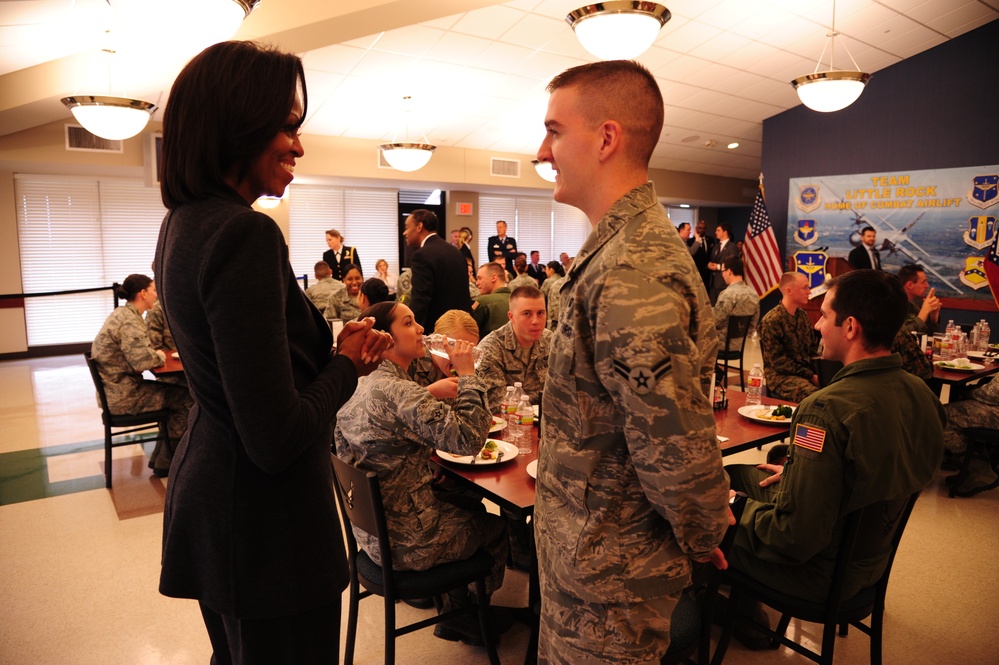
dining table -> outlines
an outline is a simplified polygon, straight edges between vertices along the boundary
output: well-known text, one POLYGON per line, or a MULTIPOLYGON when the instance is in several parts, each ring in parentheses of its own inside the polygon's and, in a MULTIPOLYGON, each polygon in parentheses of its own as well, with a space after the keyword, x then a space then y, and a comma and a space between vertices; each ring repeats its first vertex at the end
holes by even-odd
MULTIPOLYGON (((534 511, 536 488, 535 479, 528 471, 528 466, 537 461, 540 442, 539 430, 536 426, 532 431, 532 453, 504 459, 501 463, 461 463, 441 457, 435 453, 431 459, 432 466, 446 478, 464 489, 469 490, 496 504, 506 513, 519 520, 530 521, 534 511)), ((746 393, 731 390, 728 394, 728 408, 714 411, 716 434, 720 437, 719 444, 723 457, 787 438, 791 420, 780 422, 761 422, 740 414, 738 410, 746 405, 746 393)), ((540 590, 537 574, 537 562, 532 529, 531 534, 531 567, 528 586, 528 604, 526 608, 517 608, 519 613, 531 627, 531 634, 525 659, 525 665, 536 663, 539 624, 540 590)), ((761 407, 785 405, 795 407, 796 403, 762 396, 761 407)), ((490 438, 504 439, 507 428, 490 434, 490 438)))
POLYGON ((165 351, 166 360, 164 364, 151 370, 152 373, 157 376, 168 376, 182 374, 184 373, 183 365, 176 351, 165 351))
POLYGON ((951 389, 963 388, 976 381, 996 374, 999 370, 999 363, 994 356, 985 361, 972 358, 971 362, 981 367, 971 370, 958 370, 942 367, 938 359, 934 361, 934 368, 931 386, 935 388, 942 403, 947 404, 950 398, 951 389))

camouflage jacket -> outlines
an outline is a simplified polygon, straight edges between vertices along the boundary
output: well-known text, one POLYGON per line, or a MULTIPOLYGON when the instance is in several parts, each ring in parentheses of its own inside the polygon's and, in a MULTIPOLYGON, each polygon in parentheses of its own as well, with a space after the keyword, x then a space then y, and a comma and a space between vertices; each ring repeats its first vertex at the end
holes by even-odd
POLYGON ((153 307, 145 314, 145 319, 148 335, 154 348, 163 351, 175 351, 177 348, 172 335, 165 319, 165 315, 159 301, 157 301, 153 307))
MULTIPOLYGON (((714 314, 719 341, 723 346, 727 337, 728 325, 729 316, 753 316, 749 329, 750 334, 758 324, 760 310, 759 297, 755 290, 743 281, 737 281, 730 285, 721 292, 714 308, 714 314)), ((729 351, 738 351, 742 348, 743 338, 736 338, 729 341, 729 351)))
MULTIPOLYGON (((464 455, 477 453, 485 441, 492 419, 486 408, 484 386, 476 376, 459 378, 458 396, 450 405, 434 398, 427 390, 410 379, 403 368, 386 359, 373 373, 360 379, 354 395, 338 412, 335 433, 336 455, 361 469, 375 471, 379 476, 391 542, 393 566, 401 570, 422 570, 434 565, 438 548, 449 540, 465 537, 457 522, 442 517, 451 515, 451 506, 436 498, 432 488, 429 462, 435 448, 464 455)), ((378 563, 381 559, 376 538, 355 528, 358 544, 378 563)))
POLYGON ((507 287, 508 287, 511 293, 517 288, 521 286, 533 286, 537 288, 538 286, 537 280, 525 273, 516 277, 508 283, 507 287))
POLYGON ((424 356, 413 361, 407 371, 407 375, 411 377, 415 382, 421 386, 426 387, 442 379, 448 378, 435 364, 429 350, 424 356))
POLYGON ((491 412, 496 414, 505 395, 506 387, 520 381, 532 404, 538 404, 538 399, 543 390, 548 371, 548 360, 553 332, 547 329, 543 330, 541 338, 528 349, 521 349, 510 322, 483 338, 478 346, 481 354, 481 361, 476 371, 486 385, 488 402, 491 412))
POLYGON ((567 278, 556 276, 545 281, 544 286, 549 286, 546 292, 547 322, 547 327, 552 330, 555 330, 561 310, 561 296, 560 291, 567 278))
MULTIPOLYGON (((336 280, 331 277, 327 277, 316 282, 305 290, 306 295, 323 315, 327 316, 326 312, 331 298, 336 294, 346 291, 346 287, 343 282, 336 280)), ((337 318, 330 315, 328 318, 337 318)))
POLYGON ((142 315, 130 302, 113 310, 93 341, 91 352, 103 380, 110 408, 115 411, 125 413, 132 409, 136 390, 143 382, 142 372, 164 364, 162 352, 158 353, 151 343, 142 315))
POLYGON ((553 339, 543 402, 543 420, 537 481, 536 526, 540 572, 545 583, 584 601, 603 603, 635 602, 679 592, 689 579, 689 558, 705 558, 719 543, 727 527, 729 485, 716 439, 712 406, 706 394, 718 347, 714 321, 704 286, 684 244, 667 218, 650 182, 620 198, 593 229, 574 261, 562 290, 563 311, 553 339))
POLYGON ((920 344, 913 332, 915 325, 912 319, 907 319, 898 332, 891 347, 891 352, 899 354, 902 360, 902 366, 904 370, 926 381, 930 380, 933 375, 933 366, 931 361, 921 349, 920 344))
POLYGON ((812 326, 805 310, 798 308, 794 316, 790 315, 783 304, 779 303, 762 318, 759 328, 761 347, 765 377, 768 388, 779 394, 785 394, 781 389, 787 377, 793 376, 809 379, 816 373, 811 360, 816 355, 818 347, 818 336, 812 326))
POLYGON ((348 291, 345 288, 331 293, 325 311, 325 317, 329 319, 340 319, 346 322, 357 318, 361 312, 357 298, 348 295, 348 291))

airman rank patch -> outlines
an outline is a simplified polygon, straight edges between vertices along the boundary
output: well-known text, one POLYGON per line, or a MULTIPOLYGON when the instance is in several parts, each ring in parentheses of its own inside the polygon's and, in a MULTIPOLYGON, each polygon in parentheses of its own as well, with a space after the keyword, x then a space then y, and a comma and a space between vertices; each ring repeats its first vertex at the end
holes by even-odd
POLYGON ((631 388, 639 395, 644 395, 651 392, 660 378, 671 370, 671 360, 667 357, 650 367, 648 366, 630 367, 625 363, 619 360, 613 360, 613 370, 626 380, 631 388))
POLYGON ((817 452, 822 452, 826 431, 820 428, 814 427, 807 425, 797 424, 794 434, 793 443, 798 446, 817 452))

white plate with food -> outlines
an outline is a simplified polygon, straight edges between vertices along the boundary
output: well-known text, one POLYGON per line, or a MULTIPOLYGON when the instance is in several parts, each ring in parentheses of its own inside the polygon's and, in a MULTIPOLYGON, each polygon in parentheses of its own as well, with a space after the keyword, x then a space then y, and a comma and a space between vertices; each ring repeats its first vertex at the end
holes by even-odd
POLYGON ((936 361, 934 364, 935 366, 948 371, 961 372, 972 372, 984 369, 984 365, 970 362, 965 358, 959 358, 948 361, 936 361))
POLYGON ((537 473, 538 460, 533 460, 527 465, 526 470, 529 476, 536 479, 537 473))
POLYGON ((998 354, 994 349, 989 351, 968 351, 967 354, 969 360, 979 361, 983 361, 989 358, 996 358, 998 354))
POLYGON ((508 423, 505 419, 499 416, 492 416, 492 424, 489 430, 489 433, 493 433, 498 432, 506 428, 508 423))
POLYGON ((760 405, 746 405, 738 409, 739 414, 751 420, 765 424, 776 425, 785 425, 791 422, 795 408, 787 405, 774 406, 760 405))
POLYGON ((179 359, 179 353, 175 351, 170 354, 173 359, 179 359))
POLYGON ((444 461, 467 465, 494 464, 510 461, 518 456, 518 447, 510 442, 492 439, 487 439, 482 449, 476 456, 455 454, 438 449, 436 454, 444 461))

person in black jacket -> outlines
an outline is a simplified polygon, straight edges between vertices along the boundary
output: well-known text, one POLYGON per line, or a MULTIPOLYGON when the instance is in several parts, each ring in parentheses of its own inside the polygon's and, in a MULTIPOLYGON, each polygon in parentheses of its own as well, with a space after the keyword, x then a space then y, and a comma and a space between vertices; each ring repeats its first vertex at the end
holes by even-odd
POLYGON ((875 248, 876 238, 876 230, 869 226, 864 226, 860 232, 861 244, 853 249, 848 256, 848 261, 855 269, 868 269, 881 270, 881 265, 879 251, 875 248))
POLYGON ((224 42, 208 48, 189 62, 174 83, 164 115, 161 194, 168 213, 161 226, 153 269, 164 290, 163 307, 183 362, 194 404, 187 432, 174 455, 165 504, 160 592, 168 596, 198 600, 214 652, 212 663, 334 663, 338 660, 341 595, 348 582, 348 569, 332 487, 331 444, 336 411, 353 393, 359 376, 375 370, 392 339, 372 329, 373 319, 346 324, 333 355, 331 330, 296 282, 282 233, 275 221, 250 206, 261 195, 280 196, 293 178, 295 162, 305 153, 298 134, 308 106, 303 66, 299 57, 247 42, 224 42), (253 293, 253 316, 248 318, 238 293, 253 293))
POLYGON ((323 259, 331 268, 333 278, 343 282, 347 267, 353 265, 357 266, 363 277, 363 270, 361 270, 359 257, 355 248, 343 244, 343 236, 335 229, 329 229, 325 234, 327 244, 329 248, 323 255, 323 259))
POLYGON ((468 287, 468 271, 466 261, 459 250, 447 242, 437 234, 438 220, 432 210, 418 209, 408 216, 404 224, 403 234, 407 244, 415 250, 410 261, 412 272, 412 292, 409 304, 418 322, 429 336, 433 331, 436 320, 446 311, 456 309, 471 312, 471 300, 468 287))

